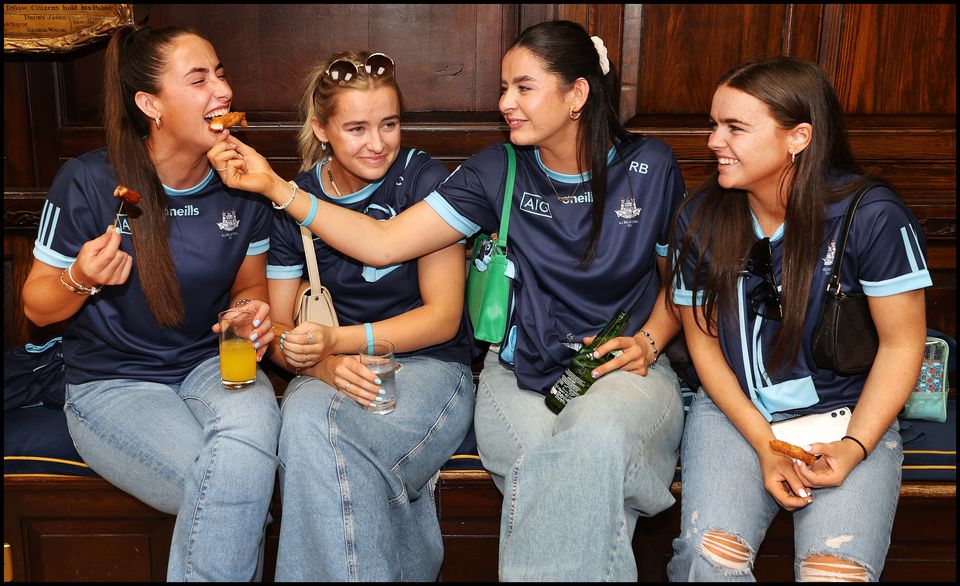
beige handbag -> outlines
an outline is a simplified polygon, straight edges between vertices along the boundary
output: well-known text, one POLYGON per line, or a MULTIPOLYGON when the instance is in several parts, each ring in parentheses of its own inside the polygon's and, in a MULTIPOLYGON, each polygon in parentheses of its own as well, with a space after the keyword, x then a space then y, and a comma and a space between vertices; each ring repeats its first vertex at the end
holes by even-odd
POLYGON ((295 326, 305 322, 309 322, 332 327, 338 327, 339 323, 330 292, 321 285, 315 250, 313 244, 313 234, 306 228, 301 226, 301 233, 304 243, 305 261, 307 265, 309 280, 302 281, 298 291, 294 317, 295 326))

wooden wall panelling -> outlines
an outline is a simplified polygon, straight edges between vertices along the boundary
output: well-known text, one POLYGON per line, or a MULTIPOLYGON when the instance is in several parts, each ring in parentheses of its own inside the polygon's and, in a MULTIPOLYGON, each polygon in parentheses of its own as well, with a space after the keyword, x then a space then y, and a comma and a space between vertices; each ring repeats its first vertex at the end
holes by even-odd
POLYGON ((33 159, 33 144, 29 122, 29 98, 26 80, 27 73, 24 61, 4 61, 4 93, 3 97, 4 111, 4 186, 23 187, 35 184, 35 169, 33 159))
POLYGON ((848 113, 927 114, 956 114, 956 6, 952 4, 842 4, 843 16, 841 20, 837 71, 833 81, 843 110, 848 113))

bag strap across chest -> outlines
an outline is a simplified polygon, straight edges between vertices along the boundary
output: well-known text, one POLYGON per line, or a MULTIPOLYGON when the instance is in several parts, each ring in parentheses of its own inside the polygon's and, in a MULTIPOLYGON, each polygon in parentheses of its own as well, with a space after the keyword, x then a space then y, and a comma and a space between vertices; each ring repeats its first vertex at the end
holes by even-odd
POLYGON ((504 198, 500 226, 498 233, 497 244, 501 249, 506 249, 511 210, 512 206, 513 194, 516 170, 516 155, 512 144, 508 143, 504 143, 504 147, 507 153, 507 171, 504 189, 504 198))
POLYGON ((307 266, 312 295, 317 295, 321 290, 321 284, 315 249, 313 243, 313 235, 311 231, 305 227, 300 228, 304 246, 305 259, 307 266))
POLYGON ((884 184, 874 181, 866 183, 857 190, 847 208, 844 216, 835 254, 835 258, 832 271, 827 286, 828 293, 833 289, 835 295, 840 295, 841 289, 840 274, 846 243, 855 212, 860 202, 867 191, 872 188, 884 184))

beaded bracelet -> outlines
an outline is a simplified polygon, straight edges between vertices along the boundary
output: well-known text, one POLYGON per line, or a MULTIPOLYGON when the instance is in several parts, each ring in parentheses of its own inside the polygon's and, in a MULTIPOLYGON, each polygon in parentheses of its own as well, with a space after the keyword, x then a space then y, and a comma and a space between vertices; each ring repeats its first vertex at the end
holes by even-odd
POLYGON ((271 202, 272 207, 278 210, 282 210, 289 206, 295 199, 297 194, 298 187, 296 183, 292 180, 288 182, 292 187, 292 191, 290 197, 286 202, 281 205, 277 205, 275 202, 271 202))
POLYGON ((639 333, 645 336, 651 345, 653 350, 653 361, 650 363, 656 362, 659 356, 659 352, 655 341, 648 331, 640 329, 639 333))

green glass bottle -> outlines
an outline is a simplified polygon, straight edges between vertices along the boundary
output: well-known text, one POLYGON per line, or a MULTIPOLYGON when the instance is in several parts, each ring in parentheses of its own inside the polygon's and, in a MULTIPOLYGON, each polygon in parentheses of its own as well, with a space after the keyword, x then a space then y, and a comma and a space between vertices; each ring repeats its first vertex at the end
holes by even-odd
POLYGON ((596 348, 610 340, 619 336, 629 321, 630 315, 621 310, 613 318, 595 338, 590 344, 583 346, 571 360, 570 364, 546 396, 545 401, 547 406, 555 413, 559 413, 570 400, 585 393, 595 381, 591 374, 594 369, 615 357, 613 353, 609 353, 599 358, 594 358, 593 353, 596 348))

